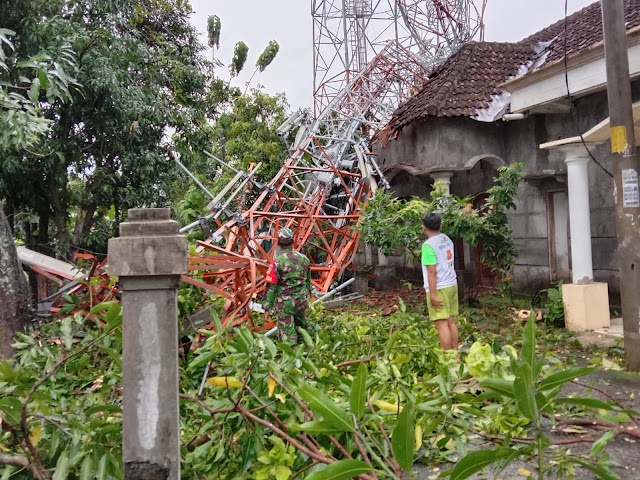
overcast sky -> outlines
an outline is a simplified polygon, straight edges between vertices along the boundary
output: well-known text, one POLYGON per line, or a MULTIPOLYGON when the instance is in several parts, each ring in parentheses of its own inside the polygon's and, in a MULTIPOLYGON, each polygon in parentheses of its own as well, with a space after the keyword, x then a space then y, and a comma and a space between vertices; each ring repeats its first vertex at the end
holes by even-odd
MULTIPOLYGON (((256 74, 250 86, 263 85, 267 93, 285 93, 292 109, 312 106, 312 71, 313 49, 311 7, 311 0, 190 0, 194 10, 192 21, 202 36, 202 42, 206 44, 206 20, 209 15, 219 15, 222 24, 220 50, 216 55, 225 65, 229 64, 235 43, 242 39, 249 47, 249 55, 244 71, 232 82, 243 87, 253 72, 257 57, 270 40, 275 40, 281 45, 278 56, 265 72, 256 74)), ((564 0, 488 0, 485 18, 485 41, 517 41, 555 22, 564 17, 564 0)), ((569 14, 595 2, 594 0, 568 0, 569 14)), ((220 68, 218 74, 224 78, 229 78, 228 68, 220 68)))

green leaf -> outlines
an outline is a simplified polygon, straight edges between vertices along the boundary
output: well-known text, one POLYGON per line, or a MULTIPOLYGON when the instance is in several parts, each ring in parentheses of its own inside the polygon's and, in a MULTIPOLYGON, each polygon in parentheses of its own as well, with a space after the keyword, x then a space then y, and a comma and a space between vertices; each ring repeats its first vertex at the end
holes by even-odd
POLYGON ((514 389, 514 382, 509 380, 503 379, 486 379, 480 382, 481 387, 489 389, 509 398, 515 398, 514 389))
POLYGON ((277 349, 274 343, 271 339, 267 337, 263 337, 262 339, 264 343, 265 347, 265 350, 270 354, 271 358, 275 358, 275 357, 277 353, 277 349))
POLYGON ((66 348, 69 349, 73 346, 73 336, 72 327, 71 323, 72 319, 71 317, 65 317, 62 322, 61 331, 62 336, 62 340, 66 348))
POLYGON ((337 406, 337 405, 332 399, 316 388, 305 384, 297 392, 301 397, 309 406, 313 412, 320 416, 328 423, 343 432, 354 432, 354 427, 353 422, 346 412, 337 406))
POLYGON ((306 433, 315 434, 322 434, 331 435, 341 433, 344 431, 340 429, 337 429, 331 424, 323 420, 324 421, 311 421, 307 422, 297 425, 293 425, 291 428, 294 430, 301 431, 306 433))
POLYGON ((188 370, 193 370, 206 364, 210 362, 216 355, 216 351, 210 351, 200 355, 193 360, 189 363, 188 370))
POLYGON ((85 411, 85 415, 92 416, 96 413, 100 412, 109 413, 122 413, 122 408, 118 405, 112 405, 95 405, 86 409, 85 411))
POLYGON ((567 404, 586 407, 596 409, 601 409, 621 412, 630 415, 640 416, 640 412, 632 409, 627 409, 623 410, 619 407, 608 402, 600 400, 582 397, 564 397, 555 399, 554 403, 567 404))
POLYGON ((309 347, 312 348, 315 346, 313 341, 311 337, 308 333, 305 328, 303 328, 298 329, 298 330, 302 336, 305 344, 309 347))
POLYGON ((350 479, 356 476, 370 472, 372 470, 370 466, 364 462, 357 460, 341 460, 328 465, 324 468, 316 470, 313 473, 306 477, 306 480, 343 480, 350 479))
POLYGON ((593 444, 590 451, 590 456, 596 456, 601 453, 609 442, 614 439, 616 435, 615 430, 609 430, 604 434, 595 442, 593 444))
MULTIPOLYGON (((534 369, 536 365, 536 347, 535 324, 535 320, 531 315, 524 330, 522 352, 522 363, 530 365, 529 366, 528 372, 530 376, 535 371, 534 369)), ((530 384, 534 384, 536 379, 531 377, 528 379, 530 384)))
POLYGON ((98 480, 106 480, 107 476, 107 464, 108 466, 107 458, 107 454, 104 454, 100 459, 98 466, 98 470, 96 476, 98 480))
POLYGON ((93 480, 93 476, 92 469, 93 465, 91 456, 87 455, 84 459, 81 466, 80 475, 80 480, 93 480))
POLYGON ((530 364, 524 363, 523 364, 516 374, 516 377, 514 381, 514 393, 518 409, 521 414, 532 421, 536 421, 538 414, 537 406, 533 390, 529 381, 531 374, 530 364))
POLYGON ((7 397, 3 398, 0 398, 0 411, 4 413, 4 416, 7 421, 15 426, 19 424, 21 418, 22 404, 18 398, 14 397, 7 397))
POLYGON ((491 464, 503 459, 509 457, 514 453, 514 449, 508 448, 498 448, 494 450, 484 450, 472 452, 459 460, 451 473, 450 480, 463 480, 480 471, 491 464))
POLYGON ((594 371, 594 367, 578 367, 556 373, 549 376, 540 382, 538 385, 538 390, 551 390, 572 381, 577 378, 584 376, 594 371))
POLYGON ((351 413, 358 419, 362 418, 365 410, 366 394, 366 384, 368 373, 368 369, 365 363, 361 363, 358 368, 356 375, 352 383, 350 397, 350 401, 351 413))
POLYGON ((63 480, 67 479, 69 472, 69 463, 68 452, 64 451, 58 459, 57 464, 56 462, 55 472, 51 480, 63 480))
POLYGON ((614 473, 598 465, 593 464, 579 457, 569 456, 567 460, 579 465, 588 470, 594 473, 599 479, 604 480, 619 480, 620 477, 614 473))
POLYGON ((276 480, 288 480, 291 476, 292 472, 287 466, 283 465, 277 465, 275 468, 275 474, 276 480))
POLYGON ((406 472, 410 472, 413 462, 415 447, 415 437, 413 411, 413 404, 406 404, 398 416, 398 421, 392 436, 392 444, 394 455, 399 464, 406 472))

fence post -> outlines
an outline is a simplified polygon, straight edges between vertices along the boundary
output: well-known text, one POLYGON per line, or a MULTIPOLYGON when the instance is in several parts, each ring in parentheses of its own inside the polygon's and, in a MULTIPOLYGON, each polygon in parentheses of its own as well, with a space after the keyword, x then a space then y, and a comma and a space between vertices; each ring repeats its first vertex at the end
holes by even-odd
POLYGON ((180 275, 187 272, 187 242, 185 237, 178 234, 178 223, 170 219, 170 210, 166 208, 129 209, 129 221, 120 225, 120 237, 109 239, 109 274, 119 276, 123 314, 123 444, 124 476, 126 480, 159 479, 179 480, 180 476, 178 374, 178 342, 177 291, 180 275))

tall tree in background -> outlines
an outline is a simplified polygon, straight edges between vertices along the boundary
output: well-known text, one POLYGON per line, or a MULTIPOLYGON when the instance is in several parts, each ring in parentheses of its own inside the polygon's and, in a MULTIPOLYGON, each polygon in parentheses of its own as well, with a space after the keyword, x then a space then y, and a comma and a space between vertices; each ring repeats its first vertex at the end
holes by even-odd
MULTIPOLYGON (((56 60, 45 52, 19 62, 14 55, 14 48, 11 37, 15 32, 5 29, 0 30, 0 158, 11 158, 29 149, 33 151, 38 148, 41 140, 49 131, 50 122, 42 118, 37 106, 40 95, 45 96, 50 101, 69 101, 69 88, 75 81, 65 73, 63 66, 72 67, 74 62, 73 53, 64 44, 57 53, 61 56, 56 60), (11 71, 18 74, 13 79, 10 74, 11 71)), ((16 332, 24 328, 28 321, 28 288, 22 268, 19 263, 10 224, 0 201, 0 358, 9 358, 12 353, 11 343, 16 332)), ((6 162, 2 170, 14 168, 16 166, 6 162)), ((24 179, 14 178, 18 182, 24 179)))
POLYGON ((77 0, 41 1, 37 8, 25 9, 22 0, 9 0, 5 24, 16 31, 15 41, 17 57, 29 57, 35 45, 43 45, 45 50, 55 50, 62 41, 68 42, 77 54, 77 80, 80 90, 72 102, 65 103, 41 98, 39 103, 45 117, 56 122, 42 147, 47 156, 36 156, 24 152, 2 160, 2 193, 12 210, 35 211, 38 224, 31 230, 27 224, 24 233, 27 245, 48 254, 69 253, 75 246, 86 247, 85 238, 106 211, 112 210, 117 223, 131 206, 159 206, 168 204, 174 168, 168 133, 195 129, 206 122, 204 101, 211 72, 210 66, 201 54, 203 49, 189 20, 190 8, 188 3, 180 0, 141 0, 125 2, 88 2, 77 0), (11 182, 15 177, 27 178, 30 182, 11 182), (33 17, 25 17, 25 12, 34 12, 33 17), (50 219, 54 231, 49 231, 50 219))
MULTIPOLYGON (((216 136, 216 126, 224 114, 228 114, 240 92, 215 76, 213 66, 205 57, 205 49, 189 19, 191 8, 187 0, 133 0, 126 2, 99 2, 78 0, 5 0, 1 25, 15 31, 16 58, 28 58, 42 50, 53 53, 66 44, 77 53, 75 76, 79 85, 72 102, 64 102, 43 95, 37 99, 43 115, 54 124, 38 155, 23 151, 0 159, 0 198, 5 198, 8 210, 20 212, 25 220, 16 225, 28 246, 49 255, 69 256, 77 248, 102 249, 129 207, 172 205, 176 188, 180 189, 180 175, 172 160, 176 153, 195 172, 213 173, 201 151, 226 138, 216 136), (14 178, 26 178, 28 182, 14 182, 14 178)), ((247 51, 244 47, 231 67, 236 72, 242 69, 247 51)), ((218 19, 210 43, 217 45, 220 23, 218 19)), ((272 46, 267 66, 277 53, 272 46)))
MULTIPOLYGON (((129 207, 175 206, 191 182, 180 173, 172 159, 177 155, 193 172, 201 172, 210 179, 221 172, 201 151, 208 149, 216 151, 241 166, 268 157, 269 162, 283 161, 286 151, 273 131, 285 117, 286 100, 257 92, 244 99, 239 89, 216 77, 213 64, 205 57, 205 49, 189 19, 192 12, 188 0, 139 0, 119 1, 69 0, 3 0, 0 22, 0 61, 0 205, 7 212, 8 222, 0 218, 0 243, 3 256, 0 274, 13 287, 23 291, 23 274, 16 260, 11 233, 18 236, 28 247, 51 256, 70 258, 74 250, 87 248, 106 253, 106 240, 115 234, 129 207)), ((237 58, 232 67, 238 73, 247 59, 237 58)), ((220 24, 218 18, 212 39, 217 47, 220 24)))

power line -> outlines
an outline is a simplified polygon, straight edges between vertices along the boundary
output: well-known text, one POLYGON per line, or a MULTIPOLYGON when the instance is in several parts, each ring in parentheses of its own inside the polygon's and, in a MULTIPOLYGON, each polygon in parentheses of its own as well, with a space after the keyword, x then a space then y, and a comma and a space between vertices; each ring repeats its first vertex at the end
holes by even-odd
POLYGON ((568 49, 567 45, 568 5, 568 0, 565 0, 564 7, 564 60, 565 80, 567 95, 569 102, 570 114, 571 118, 582 143, 584 146, 589 156, 606 174, 612 178, 615 176, 608 170, 597 160, 588 147, 585 141, 581 130, 578 125, 575 114, 568 79, 568 49))

